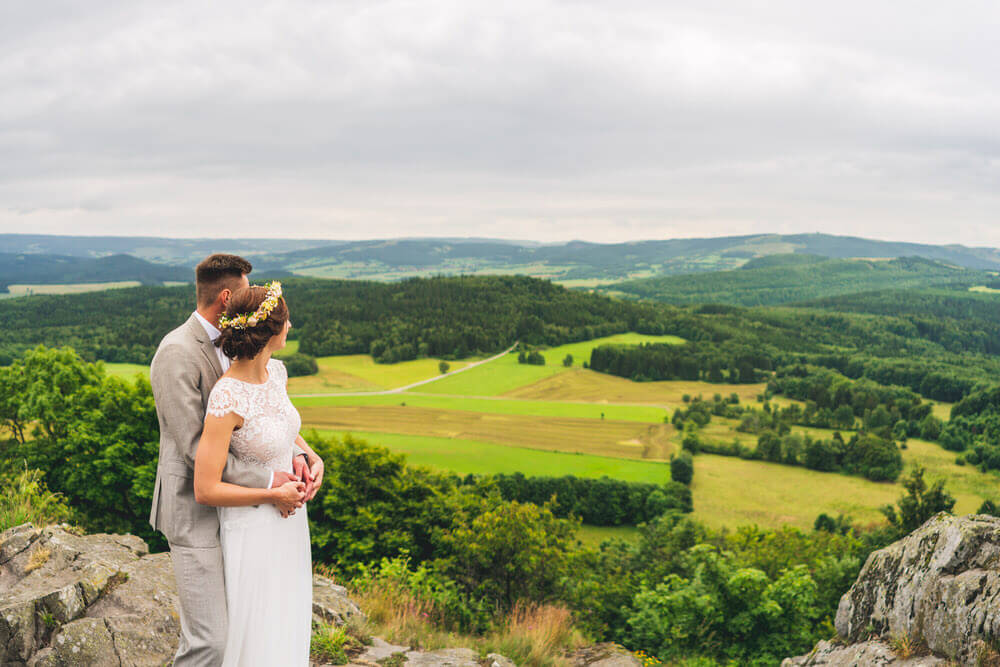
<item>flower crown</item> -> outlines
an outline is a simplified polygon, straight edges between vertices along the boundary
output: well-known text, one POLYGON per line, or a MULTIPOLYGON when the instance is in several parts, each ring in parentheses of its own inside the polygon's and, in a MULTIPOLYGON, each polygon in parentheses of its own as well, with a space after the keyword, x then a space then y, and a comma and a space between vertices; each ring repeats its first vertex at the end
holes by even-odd
POLYGON ((264 300, 255 312, 246 314, 240 314, 232 318, 223 315, 219 321, 219 329, 233 328, 238 330, 242 330, 255 326, 266 319, 277 305, 282 295, 281 282, 273 281, 265 285, 268 291, 264 300))

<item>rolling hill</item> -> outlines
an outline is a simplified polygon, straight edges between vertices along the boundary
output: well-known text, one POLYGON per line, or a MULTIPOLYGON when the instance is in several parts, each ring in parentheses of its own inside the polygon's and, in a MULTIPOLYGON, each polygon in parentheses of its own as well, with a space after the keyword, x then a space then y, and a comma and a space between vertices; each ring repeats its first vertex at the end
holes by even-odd
POLYGON ((59 255, 22 253, 16 254, 0 253, 0 291, 6 291, 8 286, 14 284, 46 285, 51 284, 102 283, 130 281, 146 284, 161 284, 165 282, 189 282, 193 273, 188 268, 154 263, 127 255, 120 254, 97 258, 87 258, 59 255))
POLYGON ((90 258, 123 252, 150 261, 192 266, 210 252, 235 252, 251 258, 258 272, 287 271, 305 276, 393 281, 415 276, 514 273, 552 279, 572 287, 589 287, 651 277, 737 269, 753 259, 777 255, 813 255, 833 259, 919 257, 974 270, 1000 270, 1000 250, 952 245, 941 246, 893 242, 818 234, 783 235, 771 234, 710 238, 655 240, 603 244, 580 241, 552 244, 492 239, 422 238, 354 241, 245 239, 168 239, 148 237, 73 237, 0 234, 0 253, 48 253, 90 258))
POLYGON ((968 269, 918 257, 903 257, 891 260, 834 259, 803 254, 799 255, 776 255, 749 260, 741 269, 679 276, 665 276, 624 282, 610 286, 606 290, 630 297, 651 299, 676 304, 705 303, 722 303, 749 306, 774 305, 890 288, 911 288, 960 283, 979 284, 989 276, 984 272, 968 269))

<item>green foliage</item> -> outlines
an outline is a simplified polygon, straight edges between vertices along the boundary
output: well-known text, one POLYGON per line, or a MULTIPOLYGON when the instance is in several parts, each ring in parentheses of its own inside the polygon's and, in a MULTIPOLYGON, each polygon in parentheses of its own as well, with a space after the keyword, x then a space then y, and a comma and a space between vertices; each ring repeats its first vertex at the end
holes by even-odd
POLYGON ((342 439, 324 439, 313 433, 306 439, 325 463, 324 483, 309 506, 314 560, 326 563, 349 575, 358 573, 363 564, 408 553, 419 563, 434 555, 433 534, 453 525, 455 507, 462 499, 455 494, 455 479, 424 469, 406 467, 404 456, 392 453, 387 449, 347 436, 342 439))
MULTIPOLYGON (((642 322, 644 333, 661 333, 666 321, 655 306, 617 301, 602 296, 572 291, 540 279, 511 276, 465 276, 406 280, 392 283, 294 278, 284 280, 285 296, 294 320, 301 353, 318 357, 339 354, 371 354, 380 362, 389 363, 423 357, 462 358, 479 353, 497 353, 519 340, 532 345, 558 345, 633 330, 642 322)), ((195 305, 193 286, 177 287, 144 287, 71 295, 0 300, 0 329, 6 333, 0 347, 15 352, 37 344, 73 346, 84 359, 148 364, 161 337, 186 319, 195 305)))
POLYGON ((549 508, 526 503, 504 502, 482 510, 460 512, 453 528, 441 534, 439 542, 440 555, 434 562, 435 568, 458 583, 466 592, 476 598, 484 599, 509 611, 516 602, 544 602, 556 598, 561 581, 568 573, 568 556, 574 541, 576 523, 555 517, 549 508))
POLYGON ((343 665, 349 662, 345 647, 356 644, 357 640, 350 636, 344 627, 335 627, 324 624, 313 628, 310 643, 310 655, 312 659, 323 664, 343 665))
POLYGON ((988 499, 981 504, 981 505, 977 511, 978 514, 984 514, 992 516, 1000 516, 1000 510, 994 502, 988 499))
POLYGON ((24 389, 17 402, 17 411, 25 424, 31 423, 31 436, 13 446, 11 456, 42 472, 50 488, 62 494, 75 511, 76 516, 86 529, 105 532, 132 532, 160 545, 163 539, 148 526, 148 510, 151 499, 159 444, 157 419, 151 390, 146 380, 131 382, 105 376, 101 366, 84 362, 70 349, 51 350, 40 347, 31 351, 12 367, 24 389))
POLYGON ((902 471, 903 465, 900 450, 892 441, 881 438, 873 434, 864 432, 854 435, 847 445, 844 456, 844 468, 848 473, 861 475, 873 481, 895 481, 902 471))
POLYGON ((624 481, 607 477, 587 478, 569 475, 560 477, 526 476, 521 473, 501 474, 478 477, 469 476, 465 482, 475 484, 480 493, 487 494, 495 488, 504 500, 547 505, 555 516, 562 518, 575 516, 587 525, 606 526, 633 525, 651 520, 666 511, 692 512, 693 508, 691 492, 687 487, 676 482, 657 484, 624 481))
POLYGON ((773 305, 887 288, 906 288, 945 284, 964 281, 968 284, 981 284, 984 273, 916 257, 903 257, 887 261, 855 259, 830 259, 806 255, 769 256, 752 260, 739 269, 678 276, 662 276, 618 283, 607 288, 634 296, 677 304, 704 303, 722 303, 747 306, 773 305))
POLYGON ((924 479, 925 469, 917 465, 901 482, 907 493, 898 500, 896 508, 890 505, 883 507, 882 511, 892 527, 896 529, 899 536, 904 535, 918 528, 930 518, 939 512, 952 512, 956 499, 944 489, 944 480, 940 479, 928 486, 924 479))
POLYGON ((457 583, 423 563, 415 566, 407 554, 390 559, 385 557, 380 562, 368 564, 351 582, 351 587, 363 597, 368 596, 389 597, 388 603, 396 607, 416 602, 427 617, 426 621, 445 631, 480 634, 489 629, 493 620, 492 613, 493 609, 484 599, 471 597, 460 589, 457 583))
POLYGON ((817 586, 804 566, 793 567, 774 579, 758 569, 741 566, 731 554, 704 543, 687 550, 683 568, 689 575, 671 574, 654 586, 644 586, 634 599, 634 608, 628 620, 630 642, 653 651, 663 660, 694 654, 705 654, 722 659, 737 660, 744 664, 774 662, 808 648, 813 639, 813 626, 819 614, 816 608, 817 586))
POLYGON ((450 369, 450 365, 448 362, 441 360, 438 365, 439 371, 442 374, 446 374, 450 369))
POLYGON ((12 527, 29 522, 37 526, 42 526, 65 521, 70 518, 71 513, 63 497, 47 489, 41 471, 26 469, 18 471, 9 471, 0 476, 0 533, 12 527))
POLYGON ((532 350, 528 351, 522 348, 518 356, 518 363, 532 365, 538 365, 540 366, 545 365, 545 358, 538 350, 532 350))
POLYGON ((690 486, 694 473, 693 457, 690 453, 685 451, 671 459, 670 466, 672 481, 690 486))
POLYGON ((319 372, 319 368, 315 358, 309 355, 298 353, 287 355, 283 355, 279 358, 285 365, 289 377, 299 377, 303 376, 314 375, 319 372))
POLYGON ((571 367, 573 363, 573 358, 572 354, 567 354, 565 358, 563 359, 562 364, 565 367, 571 367))

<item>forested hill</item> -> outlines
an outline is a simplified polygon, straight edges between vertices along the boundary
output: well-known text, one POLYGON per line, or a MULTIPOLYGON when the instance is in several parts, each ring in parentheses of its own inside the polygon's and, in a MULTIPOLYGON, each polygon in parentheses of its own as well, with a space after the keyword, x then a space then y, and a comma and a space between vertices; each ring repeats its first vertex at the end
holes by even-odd
POLYGON ((939 246, 817 234, 784 235, 766 234, 727 237, 648 240, 608 244, 579 241, 547 244, 496 239, 450 238, 383 239, 354 241, 263 239, 170 239, 146 237, 72 237, 0 234, 0 253, 47 253, 91 258, 123 252, 147 260, 191 267, 211 252, 233 252, 250 257, 258 271, 284 271, 316 277, 397 280, 418 276, 473 274, 477 273, 533 275, 580 286, 648 277, 735 269, 756 258, 787 254, 812 255, 839 259, 921 257, 976 270, 1000 270, 1000 250, 953 245, 939 246))
POLYGON ((191 270, 180 267, 153 263, 127 255, 114 255, 98 258, 86 258, 58 255, 20 253, 16 254, 0 253, 0 292, 5 291, 9 284, 59 284, 134 281, 149 284, 176 281, 191 281, 191 270))
MULTIPOLYGON (((316 355, 370 353, 383 363, 428 356, 452 358, 499 352, 517 340, 535 344, 555 345, 629 331, 663 332, 668 315, 655 305, 622 302, 598 295, 571 291, 547 281, 519 276, 424 278, 390 283, 295 278, 283 282, 294 325, 292 336, 299 338, 301 352, 316 355)), ((74 347, 85 359, 148 363, 163 335, 186 319, 194 309, 194 287, 141 287, 75 295, 37 296, 0 301, 1 352, 11 355, 36 344, 74 347)))
POLYGON ((677 304, 696 303, 725 303, 751 306, 780 304, 892 287, 903 288, 957 283, 980 284, 990 277, 984 272, 961 268, 917 257, 904 257, 887 261, 831 259, 810 255, 778 255, 753 259, 738 270, 677 276, 668 276, 629 281, 608 286, 607 290, 633 297, 651 299, 677 304))

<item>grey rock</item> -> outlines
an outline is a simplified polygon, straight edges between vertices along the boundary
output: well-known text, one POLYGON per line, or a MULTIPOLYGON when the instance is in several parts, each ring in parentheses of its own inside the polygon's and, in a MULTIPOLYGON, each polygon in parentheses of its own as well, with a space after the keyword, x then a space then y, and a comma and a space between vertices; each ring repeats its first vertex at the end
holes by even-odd
POLYGON ((313 612, 314 620, 336 626, 341 626, 353 619, 363 621, 365 616, 355 602, 351 600, 345 587, 335 584, 324 576, 313 574, 313 612))
MULTIPOLYGON (((60 667, 66 665, 111 665, 127 667, 161 666, 170 662, 177 648, 180 630, 175 580, 169 553, 150 554, 146 543, 136 536, 101 534, 80 536, 63 526, 40 528, 25 524, 0 533, 0 666, 60 667)), ((320 576, 314 576, 314 616, 330 624, 341 625, 363 614, 343 588, 320 576)))
POLYGON ((355 663, 375 663, 391 656, 396 653, 405 653, 411 650, 409 646, 394 645, 379 637, 373 637, 371 645, 366 648, 366 650, 355 659, 355 663))
POLYGON ((1000 519, 983 515, 956 517, 941 513, 901 540, 870 555, 853 586, 841 599, 835 621, 841 647, 821 642, 811 655, 844 657, 823 657, 828 662, 803 662, 808 656, 791 659, 790 665, 838 664, 944 664, 945 660, 965 665, 977 664, 1000 638, 1000 519), (925 646, 930 655, 917 662, 901 662, 884 642, 899 637, 908 637, 925 646), (851 658, 852 652, 863 652, 864 657, 851 658))
POLYGON ((896 656, 888 645, 878 640, 872 640, 846 646, 822 640, 811 653, 800 657, 784 659, 780 667, 811 667, 815 666, 832 667, 850 667, 891 665, 895 667, 930 667, 947 665, 949 661, 932 655, 912 657, 904 660, 896 656))
POLYGON ((60 629, 52 638, 51 646, 28 660, 28 667, 68 667, 78 665, 86 665, 96 667, 119 667, 121 663, 116 652, 112 636, 104 620, 99 618, 88 618, 78 620, 60 629))
POLYGON ((411 651, 405 654, 407 667, 480 667, 479 655, 475 650, 467 648, 447 648, 431 651, 411 651))
POLYGON ((515 662, 509 658, 500 654, 494 653, 489 653, 486 657, 489 667, 517 667, 515 662))
POLYGON ((602 643, 578 649, 570 655, 570 662, 576 667, 641 667, 640 661, 631 653, 622 647, 612 643, 602 643))

